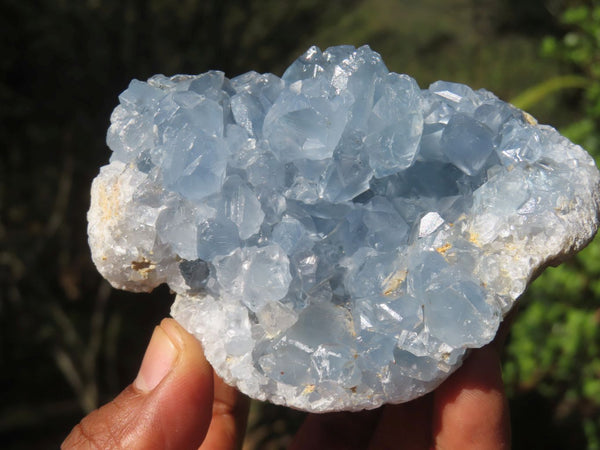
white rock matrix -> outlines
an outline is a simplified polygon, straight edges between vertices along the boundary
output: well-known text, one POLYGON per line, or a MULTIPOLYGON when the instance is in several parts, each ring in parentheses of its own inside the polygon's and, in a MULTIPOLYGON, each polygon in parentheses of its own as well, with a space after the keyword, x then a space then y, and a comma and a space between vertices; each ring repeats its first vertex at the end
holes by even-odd
POLYGON ((598 228, 600 175, 592 159, 583 149, 487 91, 441 80, 422 90, 411 77, 389 72, 379 55, 368 47, 339 46, 323 51, 313 46, 289 67, 282 77, 251 72, 229 79, 216 70, 199 75, 154 76, 146 82, 132 81, 113 113, 107 139, 113 155, 93 183, 88 233, 94 263, 115 288, 146 292, 165 282, 177 295, 171 314, 202 342, 208 359, 222 379, 252 397, 312 412, 365 409, 411 400, 434 389, 460 365, 468 350, 492 341, 500 322, 537 273, 586 246, 598 228))

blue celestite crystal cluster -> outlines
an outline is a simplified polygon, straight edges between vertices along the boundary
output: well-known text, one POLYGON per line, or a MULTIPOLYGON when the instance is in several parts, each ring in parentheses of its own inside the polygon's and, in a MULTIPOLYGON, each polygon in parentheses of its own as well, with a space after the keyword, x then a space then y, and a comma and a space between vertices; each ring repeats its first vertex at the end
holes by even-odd
POLYGON ((229 80, 217 70, 196 76, 155 76, 144 82, 133 80, 112 115, 107 141, 114 154, 94 182, 89 220, 90 244, 97 267, 114 286, 131 290, 150 290, 165 281, 178 295, 172 311, 175 318, 202 341, 208 358, 221 377, 251 396, 311 411, 355 410, 409 400, 432 390, 459 365, 469 348, 484 346, 494 337, 500 321, 537 271, 583 247, 597 231, 599 174, 590 156, 547 126, 538 126, 533 118, 484 90, 474 91, 465 85, 439 81, 423 91, 411 77, 389 72, 379 55, 367 47, 339 46, 322 51, 313 46, 287 69, 283 76, 250 72, 229 80))

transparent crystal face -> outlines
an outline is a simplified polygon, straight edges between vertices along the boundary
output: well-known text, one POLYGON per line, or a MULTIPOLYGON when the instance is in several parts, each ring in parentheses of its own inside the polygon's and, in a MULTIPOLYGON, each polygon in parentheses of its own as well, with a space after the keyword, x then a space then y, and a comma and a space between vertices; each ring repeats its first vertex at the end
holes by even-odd
POLYGON ((492 339, 501 320, 536 271, 548 261, 578 249, 591 238, 597 226, 598 173, 589 155, 548 127, 537 126, 530 117, 486 91, 440 80, 423 91, 411 77, 389 72, 379 55, 367 47, 339 46, 323 51, 313 46, 287 69, 282 77, 252 72, 230 79, 215 71, 196 76, 154 76, 146 83, 133 80, 112 116, 107 141, 113 152, 110 165, 103 168, 93 188, 89 235, 94 259, 100 270, 117 287, 146 291, 165 281, 178 295, 172 314, 202 340, 207 356, 222 377, 252 396, 312 411, 372 408, 386 402, 404 402, 432 390, 459 365, 468 349, 484 345, 492 339))

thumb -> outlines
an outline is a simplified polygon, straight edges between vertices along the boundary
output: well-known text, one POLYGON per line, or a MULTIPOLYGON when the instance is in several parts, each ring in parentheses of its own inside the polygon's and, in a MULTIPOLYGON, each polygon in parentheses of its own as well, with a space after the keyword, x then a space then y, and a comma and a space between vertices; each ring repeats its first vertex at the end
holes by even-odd
POLYGON ((206 434, 211 420, 213 399, 213 371, 204 357, 200 343, 172 319, 165 319, 154 331, 135 381, 114 400, 85 417, 72 431, 63 443, 62 449, 80 448, 177 449, 198 448, 206 434))

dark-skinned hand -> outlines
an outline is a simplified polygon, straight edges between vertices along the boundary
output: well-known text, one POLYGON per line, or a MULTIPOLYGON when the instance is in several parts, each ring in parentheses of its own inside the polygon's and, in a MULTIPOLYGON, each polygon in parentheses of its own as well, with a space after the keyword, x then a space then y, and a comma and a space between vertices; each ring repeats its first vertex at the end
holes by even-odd
MULTIPOLYGON (((195 449, 223 450, 241 448, 248 414, 248 399, 233 388, 226 385, 216 376, 204 356, 201 344, 172 319, 166 319, 155 329, 135 381, 112 401, 85 417, 71 432, 62 445, 63 449, 93 448, 98 449, 195 449)), ((473 350, 461 367, 433 392, 419 399, 399 405, 387 405, 376 410, 354 413, 309 414, 295 437, 291 449, 329 450, 342 449, 424 449, 465 450, 506 449, 510 447, 509 414, 501 375, 498 342, 479 349, 473 350)))

